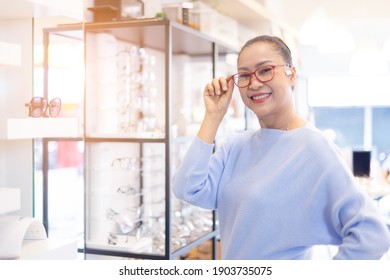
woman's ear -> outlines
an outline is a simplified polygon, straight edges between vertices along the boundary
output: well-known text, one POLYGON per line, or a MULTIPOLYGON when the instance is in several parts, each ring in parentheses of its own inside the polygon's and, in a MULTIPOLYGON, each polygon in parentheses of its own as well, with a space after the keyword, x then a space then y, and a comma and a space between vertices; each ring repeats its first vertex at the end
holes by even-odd
POLYGON ((289 76, 290 82, 291 87, 293 88, 295 87, 296 79, 296 68, 293 66, 292 66, 287 69, 290 71, 286 71, 286 74, 289 76))

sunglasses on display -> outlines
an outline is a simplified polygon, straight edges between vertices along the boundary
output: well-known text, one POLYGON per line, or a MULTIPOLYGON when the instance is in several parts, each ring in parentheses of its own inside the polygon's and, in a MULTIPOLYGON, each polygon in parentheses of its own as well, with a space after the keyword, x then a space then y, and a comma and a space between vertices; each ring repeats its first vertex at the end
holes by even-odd
POLYGON ((263 83, 271 81, 274 77, 276 67, 284 66, 287 74, 291 73, 290 69, 291 65, 287 64, 282 64, 284 65, 272 65, 262 66, 256 69, 252 72, 239 72, 233 75, 232 77, 235 85, 240 88, 246 87, 250 85, 252 75, 254 74, 257 80, 263 83))
POLYGON ((60 98, 56 98, 52 99, 48 104, 47 100, 42 97, 33 97, 30 102, 25 104, 25 106, 29 108, 29 117, 39 118, 40 117, 47 117, 46 113, 48 110, 50 118, 51 117, 56 117, 59 115, 61 107, 61 102, 60 98))

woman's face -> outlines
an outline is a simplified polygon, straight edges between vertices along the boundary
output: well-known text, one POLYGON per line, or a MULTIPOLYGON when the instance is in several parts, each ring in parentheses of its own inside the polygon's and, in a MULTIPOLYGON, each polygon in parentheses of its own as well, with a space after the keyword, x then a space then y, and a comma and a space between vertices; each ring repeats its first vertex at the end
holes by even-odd
MULTIPOLYGON (((241 97, 245 105, 255 113, 259 120, 265 120, 271 118, 276 118, 285 113, 293 111, 293 101, 292 88, 295 84, 295 78, 296 72, 294 67, 291 67, 291 74, 287 76, 284 66, 279 66, 274 68, 274 76, 272 80, 267 82, 260 82, 253 74, 251 77, 251 82, 248 86, 239 89, 241 97)), ((272 44, 261 42, 257 42, 245 48, 241 53, 238 60, 238 72, 252 72, 260 66, 275 65, 283 65, 286 63, 272 44)))

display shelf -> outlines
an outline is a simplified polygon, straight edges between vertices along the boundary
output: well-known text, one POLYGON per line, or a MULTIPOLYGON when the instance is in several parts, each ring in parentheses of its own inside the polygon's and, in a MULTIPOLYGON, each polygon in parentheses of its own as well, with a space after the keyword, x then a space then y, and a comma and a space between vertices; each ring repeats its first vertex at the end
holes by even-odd
POLYGON ((21 205, 20 198, 20 189, 16 188, 0 188, 0 214, 6 213, 19 210, 21 205))
POLYGON ((105 31, 106 34, 110 34, 119 40, 132 42, 139 45, 144 45, 154 49, 164 51, 165 47, 163 43, 166 35, 161 29, 161 25, 170 25, 172 28, 172 34, 175 38, 172 42, 172 51, 175 53, 181 53, 191 55, 208 55, 211 51, 211 42, 218 43, 221 53, 237 51, 236 46, 227 44, 219 41, 215 38, 189 27, 173 21, 157 19, 148 19, 146 20, 132 20, 130 26, 128 21, 122 21, 110 23, 116 29, 107 29, 107 23, 102 22, 88 23, 89 30, 99 32, 105 31))
POLYGON ((24 240, 22 246, 21 254, 18 260, 73 260, 77 259, 77 250, 78 252, 77 244, 77 240, 69 239, 52 239, 48 239, 40 240, 24 240))
MULTIPOLYGON (((214 231, 200 237, 187 245, 182 247, 177 250, 174 251, 172 255, 172 258, 179 258, 189 252, 189 251, 197 246, 198 246, 209 240, 215 239, 218 238, 218 233, 215 231, 214 231)), ((216 246, 216 243, 214 243, 214 246, 216 246)))
POLYGON ((151 141, 160 142, 164 141, 165 137, 165 135, 161 133, 149 132, 135 132, 131 133, 92 133, 88 134, 87 138, 92 139, 100 139, 104 141, 104 140, 111 139, 133 139, 136 141, 151 141))
POLYGON ((194 72, 203 71, 191 85, 198 87, 215 75, 217 56, 236 52, 234 48, 219 43, 210 37, 190 28, 168 20, 147 20, 85 24, 86 53, 86 139, 86 228, 85 253, 148 259, 170 259, 177 258, 198 244, 207 240, 216 238, 217 230, 212 212, 185 205, 172 196, 170 185, 170 179, 187 145, 194 138, 184 134, 188 127, 193 127, 193 122, 188 110, 194 102, 190 96, 183 97, 183 92, 189 92, 193 90, 183 88, 189 85, 184 80, 193 78, 194 72))
MULTIPOLYGON (((84 24, 85 60, 85 119, 84 126, 85 156, 85 228, 84 253, 89 254, 144 259, 170 259, 179 258, 194 247, 208 240, 215 242, 218 234, 215 212, 186 204, 173 197, 171 187, 171 178, 191 142, 200 123, 199 116, 203 111, 192 112, 192 107, 203 108, 203 97, 201 93, 205 84, 217 75, 226 75, 233 71, 226 64, 226 56, 237 53, 237 49, 189 27, 164 19, 146 19, 114 22, 93 22, 84 24)), ((47 29, 46 36, 60 32, 62 27, 47 29)), ((214 245, 213 258, 217 255, 214 245)))
POLYGON ((9 140, 16 139, 43 138, 55 138, 59 137, 66 138, 64 137, 73 138, 79 136, 79 132, 78 119, 76 118, 8 118, 1 121, 2 122, 0 138, 9 140))
MULTIPOLYGON (((148 252, 142 251, 143 247, 142 246, 146 247, 150 244, 150 240, 146 242, 143 238, 141 245, 135 248, 140 252, 138 254, 134 254, 134 251, 130 250, 129 251, 129 247, 119 247, 111 245, 102 245, 97 243, 91 244, 91 247, 86 248, 86 253, 90 254, 103 255, 109 255, 117 257, 127 257, 132 256, 144 259, 151 259, 160 260, 165 259, 165 256, 161 254, 156 254, 152 252, 148 252)), ((215 230, 198 238, 187 245, 183 246, 178 249, 173 251, 170 257, 172 259, 178 259, 180 258, 194 248, 200 245, 209 240, 218 238, 218 234, 215 230)), ((213 245, 216 246, 216 243, 213 245)))

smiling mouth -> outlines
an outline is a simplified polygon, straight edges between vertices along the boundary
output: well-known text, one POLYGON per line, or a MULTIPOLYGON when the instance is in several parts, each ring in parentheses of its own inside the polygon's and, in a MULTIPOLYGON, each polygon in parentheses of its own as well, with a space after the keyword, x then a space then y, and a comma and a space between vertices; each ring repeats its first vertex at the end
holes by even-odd
POLYGON ((257 101, 263 101, 268 98, 271 94, 272 93, 264 93, 266 94, 256 95, 251 97, 252 100, 257 101))

